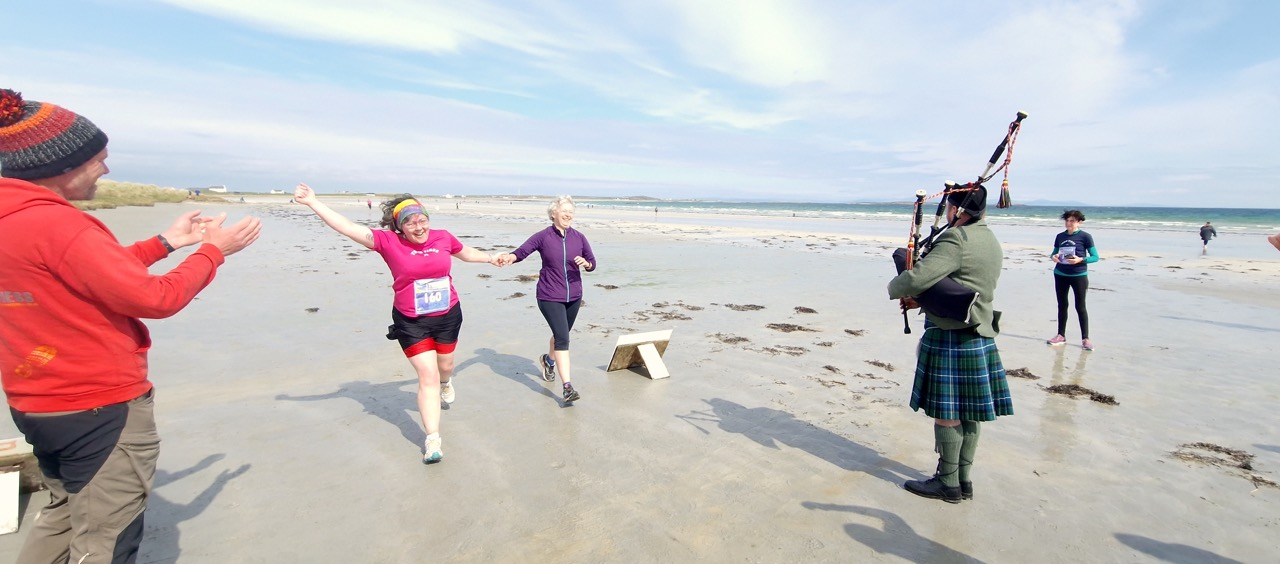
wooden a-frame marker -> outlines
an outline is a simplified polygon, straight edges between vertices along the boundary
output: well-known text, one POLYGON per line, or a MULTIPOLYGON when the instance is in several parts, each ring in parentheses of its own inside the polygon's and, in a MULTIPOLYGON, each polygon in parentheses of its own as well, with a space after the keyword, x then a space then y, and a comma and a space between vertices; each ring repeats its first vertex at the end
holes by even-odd
POLYGON ((662 359, 672 334, 672 330, 657 331, 620 336, 606 371, 615 371, 640 366, 645 366, 645 374, 651 379, 662 379, 670 376, 662 359))

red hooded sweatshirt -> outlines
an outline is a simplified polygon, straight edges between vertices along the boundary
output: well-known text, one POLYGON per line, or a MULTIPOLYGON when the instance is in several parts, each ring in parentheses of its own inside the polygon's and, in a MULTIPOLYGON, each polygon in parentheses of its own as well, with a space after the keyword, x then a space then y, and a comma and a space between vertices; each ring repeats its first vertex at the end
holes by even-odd
POLYGON ((151 343, 146 326, 137 318, 165 318, 178 312, 211 282, 224 257, 216 245, 205 244, 168 273, 154 277, 147 268, 168 255, 157 237, 123 247, 100 220, 76 208, 55 192, 25 181, 0 178, 0 376, 9 405, 20 412, 52 412, 85 410, 134 399, 152 388, 147 378, 147 353, 151 343))

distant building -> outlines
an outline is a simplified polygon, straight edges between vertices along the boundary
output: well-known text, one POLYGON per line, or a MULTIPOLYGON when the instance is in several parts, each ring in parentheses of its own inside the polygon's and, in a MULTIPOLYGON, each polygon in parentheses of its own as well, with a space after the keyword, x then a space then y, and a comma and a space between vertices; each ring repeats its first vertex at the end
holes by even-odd
POLYGON ((283 190, 272 189, 268 192, 271 194, 284 194, 287 193, 283 190))
POLYGON ((225 185, 219 185, 215 186, 211 186, 206 189, 208 192, 219 193, 226 193, 228 190, 225 185))

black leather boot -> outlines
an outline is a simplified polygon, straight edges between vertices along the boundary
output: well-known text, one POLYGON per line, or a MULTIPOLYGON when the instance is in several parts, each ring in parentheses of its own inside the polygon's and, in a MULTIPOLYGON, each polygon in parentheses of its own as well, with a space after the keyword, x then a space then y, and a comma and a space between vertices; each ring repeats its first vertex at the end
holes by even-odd
MULTIPOLYGON (((962 499, 967 500, 972 500, 974 495, 973 490, 973 485, 972 481, 959 481, 962 499)), ((935 471, 934 479, 935 477, 936 479, 941 472, 941 461, 935 471)))
POLYGON ((915 480, 909 480, 904 483, 904 488, 908 491, 919 496, 931 499, 939 499, 949 503, 958 504, 963 500, 961 487, 948 487, 943 484, 939 477, 935 476, 925 481, 915 480))

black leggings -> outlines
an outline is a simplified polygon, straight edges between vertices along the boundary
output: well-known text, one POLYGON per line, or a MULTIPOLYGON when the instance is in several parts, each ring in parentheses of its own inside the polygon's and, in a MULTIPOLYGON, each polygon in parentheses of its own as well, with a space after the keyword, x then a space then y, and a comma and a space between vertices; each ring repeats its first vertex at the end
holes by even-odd
POLYGON ((1075 308, 1079 321, 1082 337, 1083 340, 1089 338, 1089 325, 1086 307, 1086 295, 1089 285, 1088 276, 1064 276, 1055 274, 1055 285, 1058 309, 1058 334, 1065 336, 1065 332, 1068 312, 1068 304, 1067 300, 1068 290, 1074 291, 1075 299, 1075 308))
POLYGON ((570 302, 564 302, 537 300, 538 307, 553 332, 554 344, 554 349, 558 351, 568 351, 570 341, 569 334, 578 313, 581 299, 570 302))

